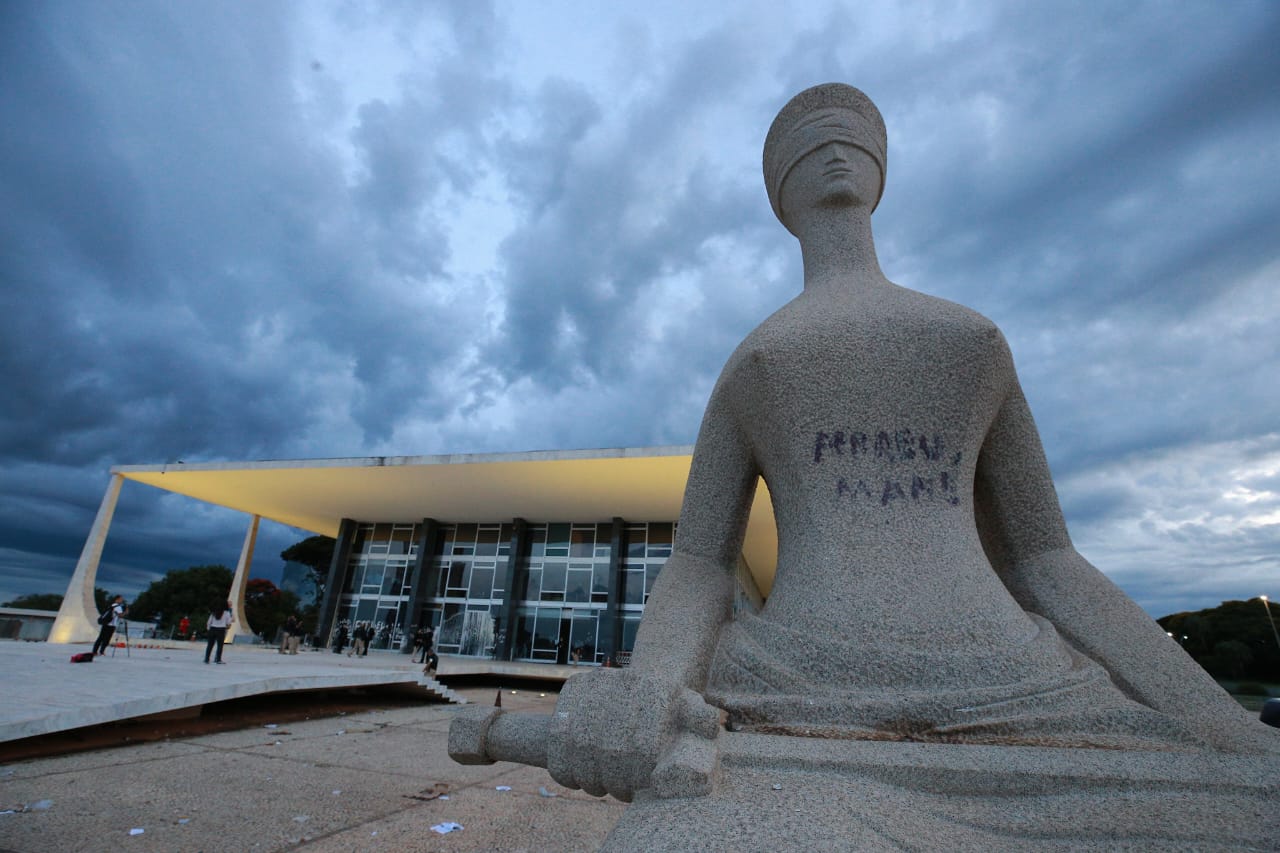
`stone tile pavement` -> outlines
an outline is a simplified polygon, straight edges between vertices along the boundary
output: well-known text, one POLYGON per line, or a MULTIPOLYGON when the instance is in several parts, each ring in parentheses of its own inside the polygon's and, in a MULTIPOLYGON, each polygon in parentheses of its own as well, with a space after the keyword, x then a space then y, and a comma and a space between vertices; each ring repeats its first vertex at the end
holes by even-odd
POLYGON ((297 655, 280 655, 274 648, 246 645, 226 646, 223 665, 203 665, 204 643, 166 643, 166 647, 116 648, 88 663, 70 664, 70 655, 89 650, 89 646, 0 641, 0 742, 257 694, 296 690, 418 683, 421 670, 403 654, 380 652, 359 659, 323 652, 302 652, 297 655))
MULTIPOLYGON (((447 729, 458 705, 434 703, 279 724, 0 765, 0 851, 315 851, 568 851, 597 849, 625 807, 611 798, 598 799, 557 786, 543 769, 503 763, 472 768, 456 764, 447 757, 447 729), (464 828, 442 836, 430 827, 450 821, 464 828), (444 786, 449 798, 424 798, 444 786)), ((271 651, 229 647, 226 667, 203 666, 201 649, 140 650, 88 664, 67 664, 72 647, 2 642, 0 658, 0 725, 34 718, 25 696, 48 714, 66 714, 76 706, 95 707, 149 691, 159 694, 158 683, 207 679, 212 688, 232 689, 241 677, 234 672, 256 666, 281 677, 298 677, 294 668, 336 669, 413 667, 394 655, 353 660, 324 653, 280 656, 271 651)), ((502 694, 505 709, 551 713, 557 695, 519 689, 502 694)), ((494 687, 470 687, 459 691, 475 701, 493 702, 494 687)))

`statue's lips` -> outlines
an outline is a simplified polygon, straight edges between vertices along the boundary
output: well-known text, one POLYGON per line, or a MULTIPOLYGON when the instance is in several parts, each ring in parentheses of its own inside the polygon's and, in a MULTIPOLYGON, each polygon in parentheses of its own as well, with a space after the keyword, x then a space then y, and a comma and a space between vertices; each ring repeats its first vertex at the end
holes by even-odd
POLYGON ((842 167, 834 167, 823 172, 823 177, 841 176, 854 174, 852 168, 842 167))

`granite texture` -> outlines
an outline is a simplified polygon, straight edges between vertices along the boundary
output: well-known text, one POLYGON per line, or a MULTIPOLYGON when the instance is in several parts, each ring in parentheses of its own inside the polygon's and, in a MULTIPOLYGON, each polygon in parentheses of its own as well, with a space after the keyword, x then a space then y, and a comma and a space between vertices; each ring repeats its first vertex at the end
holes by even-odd
POLYGON ((1009 347, 995 323, 968 308, 896 285, 885 278, 877 262, 869 217, 884 190, 888 149, 883 120, 864 94, 839 83, 804 91, 782 110, 768 134, 763 158, 767 192, 776 214, 801 243, 805 290, 754 329, 732 354, 712 392, 697 441, 674 550, 649 599, 630 670, 581 674, 565 685, 548 742, 548 768, 561 784, 640 802, 619 826, 612 845, 697 846, 738 845, 749 821, 762 848, 780 840, 846 847, 908 846, 917 832, 928 848, 945 842, 1013 846, 1032 836, 1070 845, 1075 809, 1090 809, 1077 840, 1199 845, 1206 827, 1234 827, 1229 844, 1275 828, 1274 818, 1248 806, 1274 797, 1280 734, 1252 719, 1133 602, 1074 550, 1035 425, 1021 389, 1009 347), (1003 756, 1029 756, 1002 792, 920 791, 907 779, 859 766, 791 767, 790 755, 819 757, 860 740, 891 766, 898 749, 924 758, 967 748, 999 768, 1003 756), (761 613, 731 618, 734 570, 758 478, 768 483, 778 527, 778 570, 761 613), (801 810, 817 829, 807 834, 753 810, 757 782, 777 771, 808 793, 801 810), (778 766, 729 762, 726 738, 749 732, 779 737, 778 766), (1175 805, 1157 809, 1161 820, 1127 823, 1129 811, 1096 805, 1135 785, 1144 791, 1131 810, 1152 809, 1162 795, 1175 805), (1194 773, 1160 777, 1170 755, 1235 774, 1229 791, 1194 773), (1025 786, 1045 791, 1010 810, 1000 800, 1025 786), (1114 781, 1103 785, 1084 770, 1106 755, 1114 781), (718 734, 701 724, 726 710, 730 732, 718 734), (927 798, 956 796, 945 809, 924 808, 927 798))

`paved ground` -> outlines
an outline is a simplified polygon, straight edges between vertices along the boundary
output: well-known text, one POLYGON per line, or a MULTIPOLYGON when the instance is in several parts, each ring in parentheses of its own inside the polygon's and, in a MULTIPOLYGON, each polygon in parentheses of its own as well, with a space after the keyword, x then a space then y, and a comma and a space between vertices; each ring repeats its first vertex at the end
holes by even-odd
MULTIPOLYGON (((543 769, 508 764, 464 768, 447 758, 447 725, 460 706, 436 703, 276 724, 257 724, 249 729, 0 765, 0 813, 0 845, 2 851, 251 851, 297 850, 312 851, 561 851, 596 850, 625 807, 611 798, 598 799, 557 786, 543 769), (442 836, 430 827, 450 821, 464 828, 442 836), (446 786, 448 799, 425 797, 446 786)), ((71 673, 83 682, 85 700, 96 704, 120 682, 156 682, 167 673, 194 671, 197 677, 231 678, 237 662, 265 667, 333 666, 333 660, 311 663, 262 651, 228 650, 226 667, 202 666, 199 652, 181 648, 75 666, 67 663, 69 647, 3 642, 0 646, 0 722, 27 714, 15 699, 28 687, 37 694, 71 673)), ((508 710, 550 713, 557 695, 505 690, 502 705, 508 710)), ((494 687, 462 688, 471 701, 493 702, 494 687)), ((404 665, 395 656, 359 660, 368 668, 404 665)), ((332 654, 313 654, 313 659, 334 659, 332 654)), ((339 667, 358 662, 342 657, 339 667)))

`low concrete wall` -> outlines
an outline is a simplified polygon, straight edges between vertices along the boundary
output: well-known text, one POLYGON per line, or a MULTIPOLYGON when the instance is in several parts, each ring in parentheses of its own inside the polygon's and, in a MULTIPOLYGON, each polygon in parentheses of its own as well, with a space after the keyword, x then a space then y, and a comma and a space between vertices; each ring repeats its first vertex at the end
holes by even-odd
POLYGON ((43 642, 47 640, 57 615, 56 611, 47 611, 0 607, 0 639, 6 639, 43 642))

